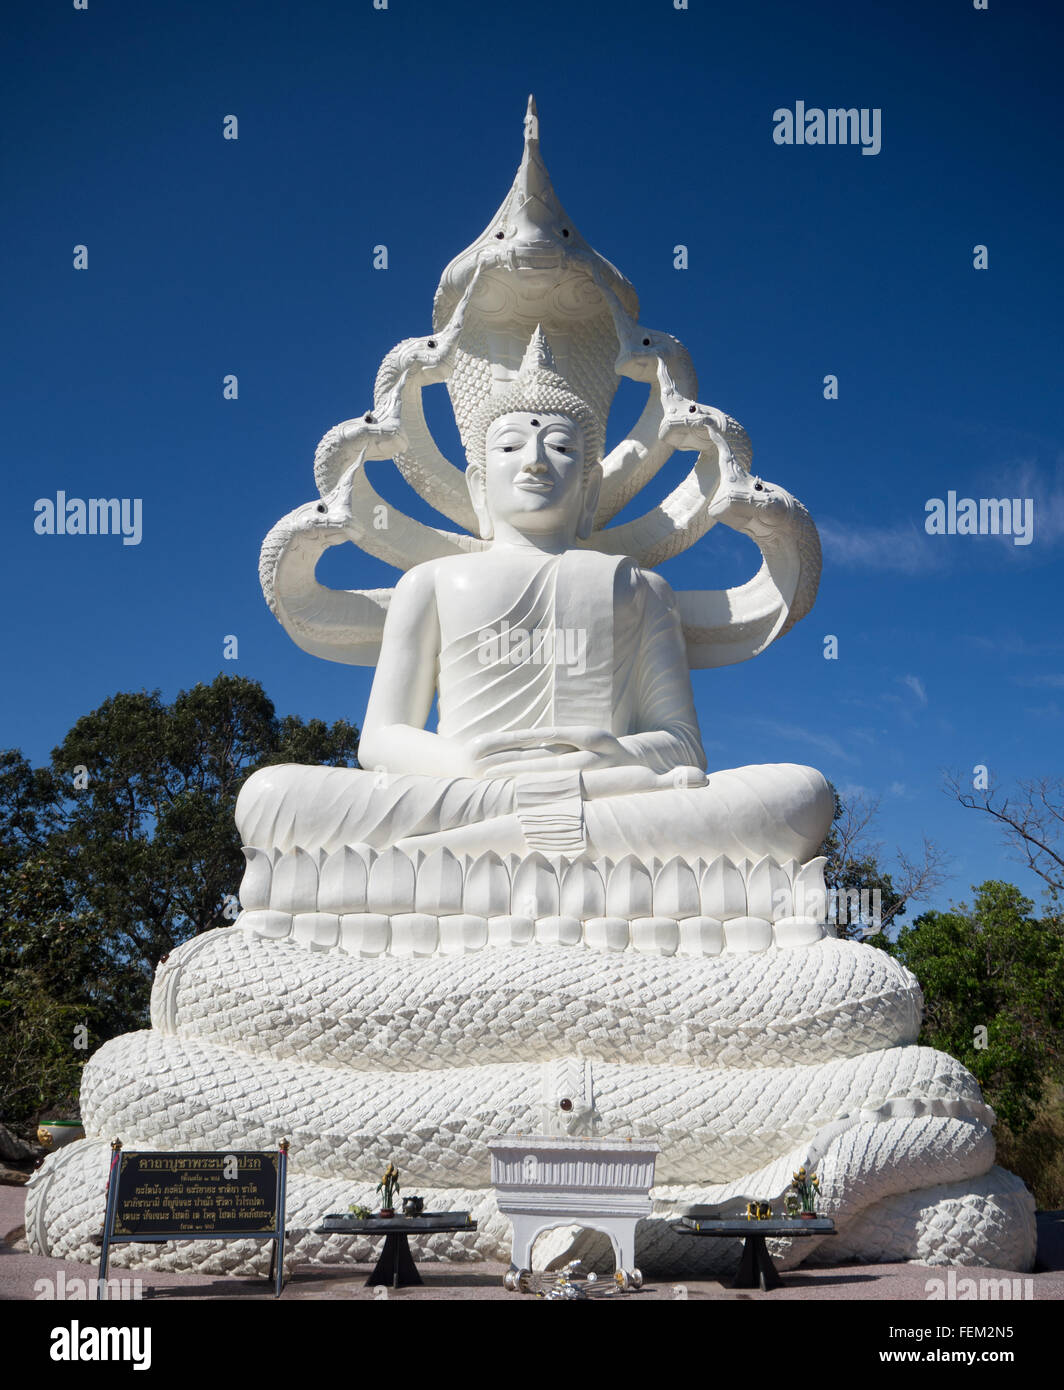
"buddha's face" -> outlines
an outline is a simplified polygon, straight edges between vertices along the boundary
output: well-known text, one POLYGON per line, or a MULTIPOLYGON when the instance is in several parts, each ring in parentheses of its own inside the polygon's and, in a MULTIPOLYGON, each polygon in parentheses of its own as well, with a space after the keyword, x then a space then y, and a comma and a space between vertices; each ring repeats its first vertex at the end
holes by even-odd
POLYGON ((597 496, 598 469, 585 470, 585 439, 580 424, 567 415, 518 412, 501 416, 491 424, 486 435, 484 474, 473 483, 473 495, 479 511, 486 512, 490 532, 508 528, 531 538, 565 532, 569 541, 588 528, 584 524, 588 507, 588 483, 597 496))

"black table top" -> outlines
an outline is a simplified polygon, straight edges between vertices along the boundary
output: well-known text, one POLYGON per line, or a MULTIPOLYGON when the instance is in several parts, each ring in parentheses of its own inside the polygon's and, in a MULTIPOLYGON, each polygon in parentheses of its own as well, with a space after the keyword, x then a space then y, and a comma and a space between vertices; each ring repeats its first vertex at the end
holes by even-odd
POLYGON ((427 1235, 477 1229, 477 1224, 467 1212, 449 1212, 440 1214, 426 1213, 418 1217, 397 1216, 390 1218, 373 1217, 367 1218, 348 1217, 334 1220, 329 1224, 316 1227, 314 1233, 327 1235, 336 1234, 385 1234, 398 1233, 427 1235))
POLYGON ((807 1220, 799 1218, 773 1218, 761 1220, 743 1218, 717 1219, 686 1217, 676 1222, 676 1228, 683 1233, 693 1235, 743 1237, 749 1235, 774 1236, 807 1236, 836 1233, 832 1218, 821 1217, 807 1220))

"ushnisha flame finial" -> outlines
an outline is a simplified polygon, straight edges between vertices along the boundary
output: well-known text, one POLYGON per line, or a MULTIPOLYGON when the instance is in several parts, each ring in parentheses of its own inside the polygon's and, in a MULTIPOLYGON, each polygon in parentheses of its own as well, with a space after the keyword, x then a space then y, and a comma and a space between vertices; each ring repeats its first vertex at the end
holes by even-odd
POLYGON ((542 326, 537 324, 526 348, 518 376, 523 378, 536 371, 555 372, 555 361, 548 341, 542 330, 542 326))

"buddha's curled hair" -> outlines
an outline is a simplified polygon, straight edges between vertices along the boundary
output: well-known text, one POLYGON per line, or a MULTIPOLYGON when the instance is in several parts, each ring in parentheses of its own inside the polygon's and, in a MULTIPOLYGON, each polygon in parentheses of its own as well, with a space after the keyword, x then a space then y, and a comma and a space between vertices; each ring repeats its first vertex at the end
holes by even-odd
POLYGON ((519 373, 512 381, 488 395, 472 416, 463 441, 470 464, 483 465, 485 458, 485 440, 490 425, 503 415, 521 412, 568 415, 582 426, 585 443, 585 470, 600 462, 604 451, 604 431, 593 410, 556 371, 552 351, 541 329, 538 325, 526 349, 519 373))

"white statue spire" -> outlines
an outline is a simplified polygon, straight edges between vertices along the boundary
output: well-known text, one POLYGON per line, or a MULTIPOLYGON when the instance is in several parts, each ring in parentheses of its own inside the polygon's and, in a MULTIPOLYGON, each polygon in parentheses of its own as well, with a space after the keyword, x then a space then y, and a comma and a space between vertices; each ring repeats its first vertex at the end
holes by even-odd
POLYGON ((505 275, 513 286, 515 274, 541 290, 549 283, 555 289, 578 282, 592 305, 601 300, 612 353, 616 353, 616 340, 598 283, 605 285, 630 315, 638 317, 638 298, 633 286, 616 268, 585 241, 557 195, 541 153, 539 119, 534 97, 530 95, 524 119, 522 157, 509 191, 483 232, 446 267, 436 292, 433 315, 435 328, 441 331, 459 303, 478 265, 487 274, 478 295, 483 295, 492 276, 505 275))
POLYGON ((534 96, 530 93, 525 118, 525 135, 526 145, 531 142, 538 142, 539 138, 538 127, 538 113, 534 96))

